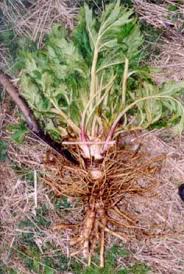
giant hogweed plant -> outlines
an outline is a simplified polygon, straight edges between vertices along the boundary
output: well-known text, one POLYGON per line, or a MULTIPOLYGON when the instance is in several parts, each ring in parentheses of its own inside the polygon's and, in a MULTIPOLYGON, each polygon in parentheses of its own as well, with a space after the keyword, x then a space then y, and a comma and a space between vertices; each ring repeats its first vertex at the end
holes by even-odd
MULTIPOLYGON (((25 51, 21 53, 19 67, 21 64, 20 83, 22 94, 40 122, 41 127, 55 139, 62 142, 70 149, 70 145, 76 148, 75 157, 77 154, 81 162, 80 167, 70 169, 71 181, 61 172, 58 181, 50 178, 54 187, 61 195, 79 197, 86 206, 84 221, 73 230, 78 229, 79 236, 72 242, 80 246, 79 251, 83 250, 83 254, 87 257, 90 264, 92 254, 99 239, 100 242, 100 266, 104 265, 103 255, 104 251, 104 233, 108 232, 122 239, 120 235, 110 230, 108 223, 119 224, 108 215, 108 210, 115 210, 117 216, 125 216, 117 206, 125 191, 140 192, 138 187, 130 187, 131 182, 137 182, 139 178, 145 176, 149 161, 145 162, 142 173, 135 168, 132 156, 128 174, 122 162, 128 159, 128 152, 117 148, 117 141, 122 132, 137 129, 148 129, 164 122, 165 126, 173 126, 178 133, 182 132, 184 125, 184 107, 179 98, 184 89, 184 82, 170 82, 158 87, 151 79, 149 70, 141 67, 141 48, 143 41, 138 22, 133 16, 133 11, 125 9, 118 0, 116 3, 107 5, 99 17, 95 17, 87 5, 81 10, 78 23, 73 32, 69 33, 60 26, 56 25, 46 39, 44 48, 30 52, 25 51)), ((126 221, 132 225, 133 221, 126 217, 126 221)), ((59 227, 68 227, 64 224, 59 227)))

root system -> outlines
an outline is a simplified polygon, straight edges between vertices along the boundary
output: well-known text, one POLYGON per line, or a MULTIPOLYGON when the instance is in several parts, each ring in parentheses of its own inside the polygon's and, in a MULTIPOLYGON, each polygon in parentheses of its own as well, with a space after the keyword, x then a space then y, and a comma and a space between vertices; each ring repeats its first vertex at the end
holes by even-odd
POLYGON ((159 185, 159 181, 156 179, 155 175, 161 167, 161 163, 164 159, 164 155, 151 157, 145 153, 126 150, 122 149, 114 148, 108 154, 102 162, 95 162, 91 161, 86 164, 81 159, 81 165, 78 167, 69 165, 53 154, 47 155, 45 162, 45 167, 46 173, 44 180, 53 190, 57 196, 65 196, 69 198, 74 197, 79 199, 83 205, 83 220, 75 223, 64 223, 54 226, 54 230, 72 229, 73 236, 69 243, 75 249, 71 256, 81 253, 87 260, 90 266, 92 258, 98 246, 100 250, 100 267, 104 267, 104 254, 106 234, 112 235, 120 239, 125 242, 129 239, 129 229, 133 229, 139 234, 149 235, 149 232, 141 228, 134 217, 130 216, 128 212, 124 212, 120 209, 119 204, 128 194, 142 195, 150 193, 159 185), (92 172, 101 170, 102 176, 95 180, 92 172))

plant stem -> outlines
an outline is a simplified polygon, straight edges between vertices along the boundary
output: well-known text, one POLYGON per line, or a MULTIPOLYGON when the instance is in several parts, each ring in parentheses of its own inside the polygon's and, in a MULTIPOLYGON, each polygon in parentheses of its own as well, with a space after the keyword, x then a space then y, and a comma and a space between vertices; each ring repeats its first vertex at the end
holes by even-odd
MULTIPOLYGON (((94 51, 92 66, 91 71, 91 76, 90 91, 90 96, 89 98, 91 102, 91 99, 95 96, 96 90, 96 68, 98 57, 98 51, 99 51, 98 47, 99 39, 97 39, 94 51)), ((89 108, 91 111, 92 105, 92 103, 89 108)))
MULTIPOLYGON (((104 89, 106 91, 104 92, 103 96, 100 96, 100 97, 97 102, 93 107, 91 110, 91 113, 90 111, 86 120, 86 129, 87 127, 89 122, 92 115, 96 109, 102 102, 108 94, 111 88, 112 88, 113 82, 115 80, 116 76, 113 76, 106 86, 105 86, 98 90, 99 95, 101 95, 101 94, 104 89)), ((92 135, 93 137, 93 134, 92 135)))
POLYGON ((127 58, 125 58, 125 63, 123 76, 122 81, 122 104, 123 108, 125 107, 126 97, 126 91, 128 76, 128 63, 129 63, 127 58))
POLYGON ((165 99, 173 100, 174 101, 178 104, 181 104, 178 100, 170 96, 159 95, 158 93, 158 95, 148 96, 138 99, 129 105, 121 112, 119 114, 113 123, 106 139, 106 143, 105 143, 102 151, 102 155, 105 151, 107 151, 109 145, 108 144, 111 140, 113 137, 113 135, 118 124, 123 115, 138 103, 142 101, 153 99, 158 100, 162 98, 165 99))
POLYGON ((73 130, 73 131, 79 135, 80 133, 80 128, 77 126, 76 125, 62 110, 58 108, 57 104, 51 99, 50 100, 54 106, 56 108, 51 111, 57 114, 58 114, 63 117, 66 122, 73 130))

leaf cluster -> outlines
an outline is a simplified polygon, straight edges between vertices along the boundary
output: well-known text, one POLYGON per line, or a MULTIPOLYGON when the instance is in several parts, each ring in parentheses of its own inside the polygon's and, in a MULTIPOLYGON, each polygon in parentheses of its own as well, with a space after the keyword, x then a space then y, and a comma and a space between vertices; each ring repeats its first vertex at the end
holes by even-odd
POLYGON ((24 140, 25 136, 28 131, 27 127, 26 126, 25 122, 21 121, 20 122, 19 124, 12 124, 8 125, 8 129, 11 133, 11 139, 15 142, 19 144, 21 144, 24 140))
POLYGON ((147 128, 155 126, 162 120, 167 120, 165 126, 174 125, 180 133, 184 125, 184 109, 182 104, 177 98, 183 92, 184 82, 177 83, 171 82, 158 88, 151 79, 149 69, 141 68, 141 48, 143 44, 143 38, 141 34, 139 25, 131 10, 124 7, 118 2, 107 5, 100 15, 94 16, 92 10, 86 5, 81 9, 77 25, 71 34, 56 24, 46 39, 44 48, 33 51, 22 51, 19 61, 19 67, 22 67, 20 81, 23 95, 39 120, 43 128, 55 138, 64 137, 71 134, 79 137, 81 130, 89 136, 107 135, 111 127, 115 129, 112 133, 117 133, 123 130, 138 128, 147 128))

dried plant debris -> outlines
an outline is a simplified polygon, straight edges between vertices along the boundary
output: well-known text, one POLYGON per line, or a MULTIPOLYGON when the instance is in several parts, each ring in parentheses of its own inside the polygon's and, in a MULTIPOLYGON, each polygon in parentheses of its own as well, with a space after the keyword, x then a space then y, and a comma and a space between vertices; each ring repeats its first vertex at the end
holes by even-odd
POLYGON ((53 23, 59 22, 63 22, 66 27, 70 29, 73 27, 74 17, 76 14, 75 2, 73 0, 73 5, 68 5, 68 1, 51 0, 23 1, 16 0, 10 1, 3 0, 0 6, 6 25, 13 29, 13 30, 18 36, 22 36, 27 37, 34 41, 38 41, 39 46, 42 43, 44 35, 49 31, 53 23))
POLYGON ((158 82, 156 83, 161 84, 164 82, 168 80, 180 81, 184 79, 184 75, 183 71, 184 65, 184 41, 183 37, 179 37, 175 36, 174 37, 164 38, 161 39, 157 45, 159 49, 159 53, 157 57, 153 56, 150 60, 150 65, 156 69, 154 73, 154 79, 158 82))
MULTIPOLYGON (((48 132, 54 140, 62 141, 66 148, 80 161, 78 166, 51 152, 46 153, 47 148, 29 136, 25 137, 25 144, 18 145, 10 141, 6 131, 2 133, 3 140, 9 144, 7 154, 19 170, 25 167, 34 169, 32 182, 28 187, 24 180, 14 182, 16 187, 7 189, 2 201, 7 201, 6 207, 18 220, 19 216, 13 210, 17 208, 26 213, 25 217, 35 225, 31 232, 34 236, 34 242, 41 253, 47 243, 53 242, 65 255, 80 259, 85 265, 94 262, 95 254, 99 254, 98 262, 101 268, 105 263, 105 247, 109 246, 111 241, 118 244, 122 242, 132 252, 131 257, 142 261, 151 266, 156 273, 174 273, 183 273, 183 232, 184 222, 182 205, 177 192, 177 187, 183 179, 183 153, 163 142, 153 133, 144 132, 145 128, 173 126, 181 134, 184 124, 184 107, 178 96, 183 90, 183 82, 178 83, 170 82, 159 88, 151 78, 149 72, 140 67, 140 48, 143 42, 139 27, 132 16, 133 12, 126 9, 118 3, 109 5, 103 12, 101 17, 93 17, 92 12, 87 6, 81 11, 80 22, 71 36, 61 26, 56 26, 49 35, 44 49, 22 53, 22 69, 20 73, 21 92, 44 130, 48 132), (44 201, 47 205, 46 214, 39 224, 37 223, 38 205, 44 201), (43 185, 38 183, 38 179, 47 186, 47 190, 43 189, 43 185), (61 199, 57 204, 53 204, 53 199, 61 199), (18 185, 29 188, 21 191, 18 185), (26 194, 25 198, 20 199, 20 195, 26 194), (8 193, 14 189, 14 194, 8 193)), ((9 228, 11 237, 12 229, 2 204, 3 236, 9 228)), ((11 242, 11 250, 16 247, 15 242, 19 229, 13 224, 14 237, 11 242)), ((120 259, 122 264, 126 264, 126 260, 120 259)), ((21 213, 19 224, 23 222, 21 213)), ((7 246, 6 237, 3 242, 7 246)))
POLYGON ((81 251, 89 266, 99 241, 100 254, 99 265, 104 268, 105 233, 109 233, 125 241, 130 237, 129 232, 124 235, 111 229, 111 226, 139 229, 140 237, 144 232, 148 237, 155 232, 138 227, 134 219, 128 216, 118 208, 118 203, 124 198, 125 194, 151 192, 152 189, 157 187, 156 173, 161 166, 164 155, 149 159, 149 154, 141 153, 139 146, 134 150, 122 148, 119 139, 122 132, 130 132, 134 130, 148 128, 157 126, 166 127, 164 116, 168 117, 167 121, 181 134, 184 124, 184 107, 178 96, 183 90, 183 82, 177 83, 173 82, 165 83, 160 89, 151 79, 149 73, 140 67, 140 49, 143 42, 139 26, 132 16, 133 12, 120 5, 120 0, 113 4, 107 5, 102 14, 95 17, 87 5, 81 10, 78 24, 70 36, 62 27, 56 25, 48 36, 44 49, 28 52, 23 52, 20 57, 22 67, 20 81, 22 95, 27 101, 41 125, 55 140, 63 140, 62 142, 81 164, 74 166, 52 155, 48 161, 54 171, 47 175, 50 166, 46 166, 44 180, 53 190, 57 196, 65 196, 75 199, 79 198, 82 203, 84 218, 81 222, 68 223, 64 222, 54 229, 74 229, 74 236, 71 242, 71 246, 78 246, 77 251, 72 252, 72 256, 81 251), (125 219, 125 224, 120 221, 123 215, 125 219))
POLYGON ((150 31, 150 37, 154 36, 155 31, 161 31, 157 36, 158 39, 152 40, 148 36, 148 45, 150 42, 150 56, 148 61, 151 66, 156 69, 154 72, 154 78, 159 85, 166 81, 171 80, 179 81, 184 79, 183 70, 184 58, 183 60, 184 53, 183 46, 184 42, 183 38, 184 24, 183 25, 184 17, 184 5, 182 1, 169 0, 163 1, 150 1, 134 0, 134 7, 142 22, 143 28, 146 23, 145 29, 145 33, 147 33, 148 27, 151 26, 154 28, 150 31))
POLYGON ((4 71, 6 71, 7 70, 9 65, 11 61, 10 61, 11 59, 10 54, 8 50, 4 45, 0 43, 0 69, 4 71))
POLYGON ((167 32, 174 34, 178 33, 178 34, 183 32, 184 28, 183 22, 184 16, 184 12, 183 10, 184 6, 182 2, 182 1, 169 0, 163 1, 154 1, 138 0, 134 0, 134 6, 136 11, 140 16, 142 20, 143 20, 154 27, 163 29, 167 32))
MULTIPOLYGON (((77 261, 82 259, 82 264, 87 265, 81 256, 73 254, 81 248, 80 255, 84 252, 82 243, 77 242, 81 237, 89 212, 88 203, 89 197, 80 192, 80 197, 61 196, 60 190, 67 186, 76 196, 76 190, 71 185, 70 174, 74 174, 79 186, 82 179, 87 180, 88 175, 84 178, 85 171, 77 170, 69 166, 63 174, 64 166, 69 164, 49 151, 44 157, 43 147, 39 147, 37 141, 31 141, 27 139, 24 145, 13 145, 17 152, 21 149, 21 158, 18 153, 14 154, 14 158, 16 165, 14 171, 7 165, 1 165, 1 220, 1 233, 2 239, 0 247, 3 251, 0 258, 6 264, 23 269, 25 258, 32 263, 34 258, 39 258, 32 254, 29 260, 25 254, 30 254, 28 243, 24 241, 26 236, 29 241, 28 232, 31 232, 30 236, 36 249, 44 250, 49 243, 54 244, 53 253, 61 252, 67 256, 73 255, 77 261), (38 179, 37 200, 37 209, 35 209, 34 171, 36 168, 38 179), (33 147, 37 148, 30 162, 26 159, 27 153, 33 147), (21 249, 16 245, 22 242, 22 246, 27 246, 27 251, 21 249), (12 257, 8 255, 9 246, 13 246, 11 250, 12 257), (23 252, 21 263, 19 250, 23 252), (44 188, 46 182, 51 186, 44 188), (75 245, 69 245, 75 241, 75 245), (49 191, 52 186, 53 192, 49 191), (21 176, 21 181, 17 176, 21 176), (58 174, 62 174, 62 179, 58 174)), ((130 175, 126 176, 122 185, 123 196, 115 210, 109 209, 106 204, 105 212, 108 216, 105 233, 106 250, 113 245, 123 245, 130 255, 117 257, 119 266, 128 267, 130 261, 140 261, 151 267, 151 273, 182 273, 183 269, 181 262, 183 258, 183 229, 184 225, 183 204, 178 195, 178 187, 184 179, 183 164, 183 153, 184 149, 183 140, 179 140, 180 144, 174 140, 170 143, 165 143, 157 136, 161 134, 166 140, 166 133, 145 133, 133 138, 138 144, 144 139, 140 152, 132 159, 133 152, 129 150, 126 159, 117 162, 117 166, 122 164, 121 171, 127 160, 135 164, 137 169, 144 163, 140 170, 145 174, 145 180, 139 180, 140 175, 136 173, 137 182, 132 182, 131 190, 127 188, 126 181, 130 175), (168 155, 162 164, 161 172, 159 156, 168 155), (146 153, 149 157, 148 161, 141 157, 146 153), (150 166, 153 170, 146 170, 150 166), (120 210, 123 215, 119 217, 120 210), (156 161, 151 164, 151 159, 156 161)), ((96 217, 96 221, 100 222, 105 220, 99 209, 95 207, 96 217)), ((127 165, 126 170, 132 171, 132 176, 136 176, 131 166, 127 165)), ((109 165, 110 159, 105 161, 113 178, 112 170, 109 165)), ((95 235, 91 230, 90 241, 94 241, 95 235)), ((98 231, 99 237, 102 228, 99 224, 98 231)), ((115 166, 113 158, 111 164, 115 166)), ((104 193, 103 199, 107 200, 104 193)), ((50 257, 55 259, 50 252, 50 257)), ((12 151, 12 145, 8 149, 12 151)), ((106 264, 108 265, 108 258, 106 264)))

